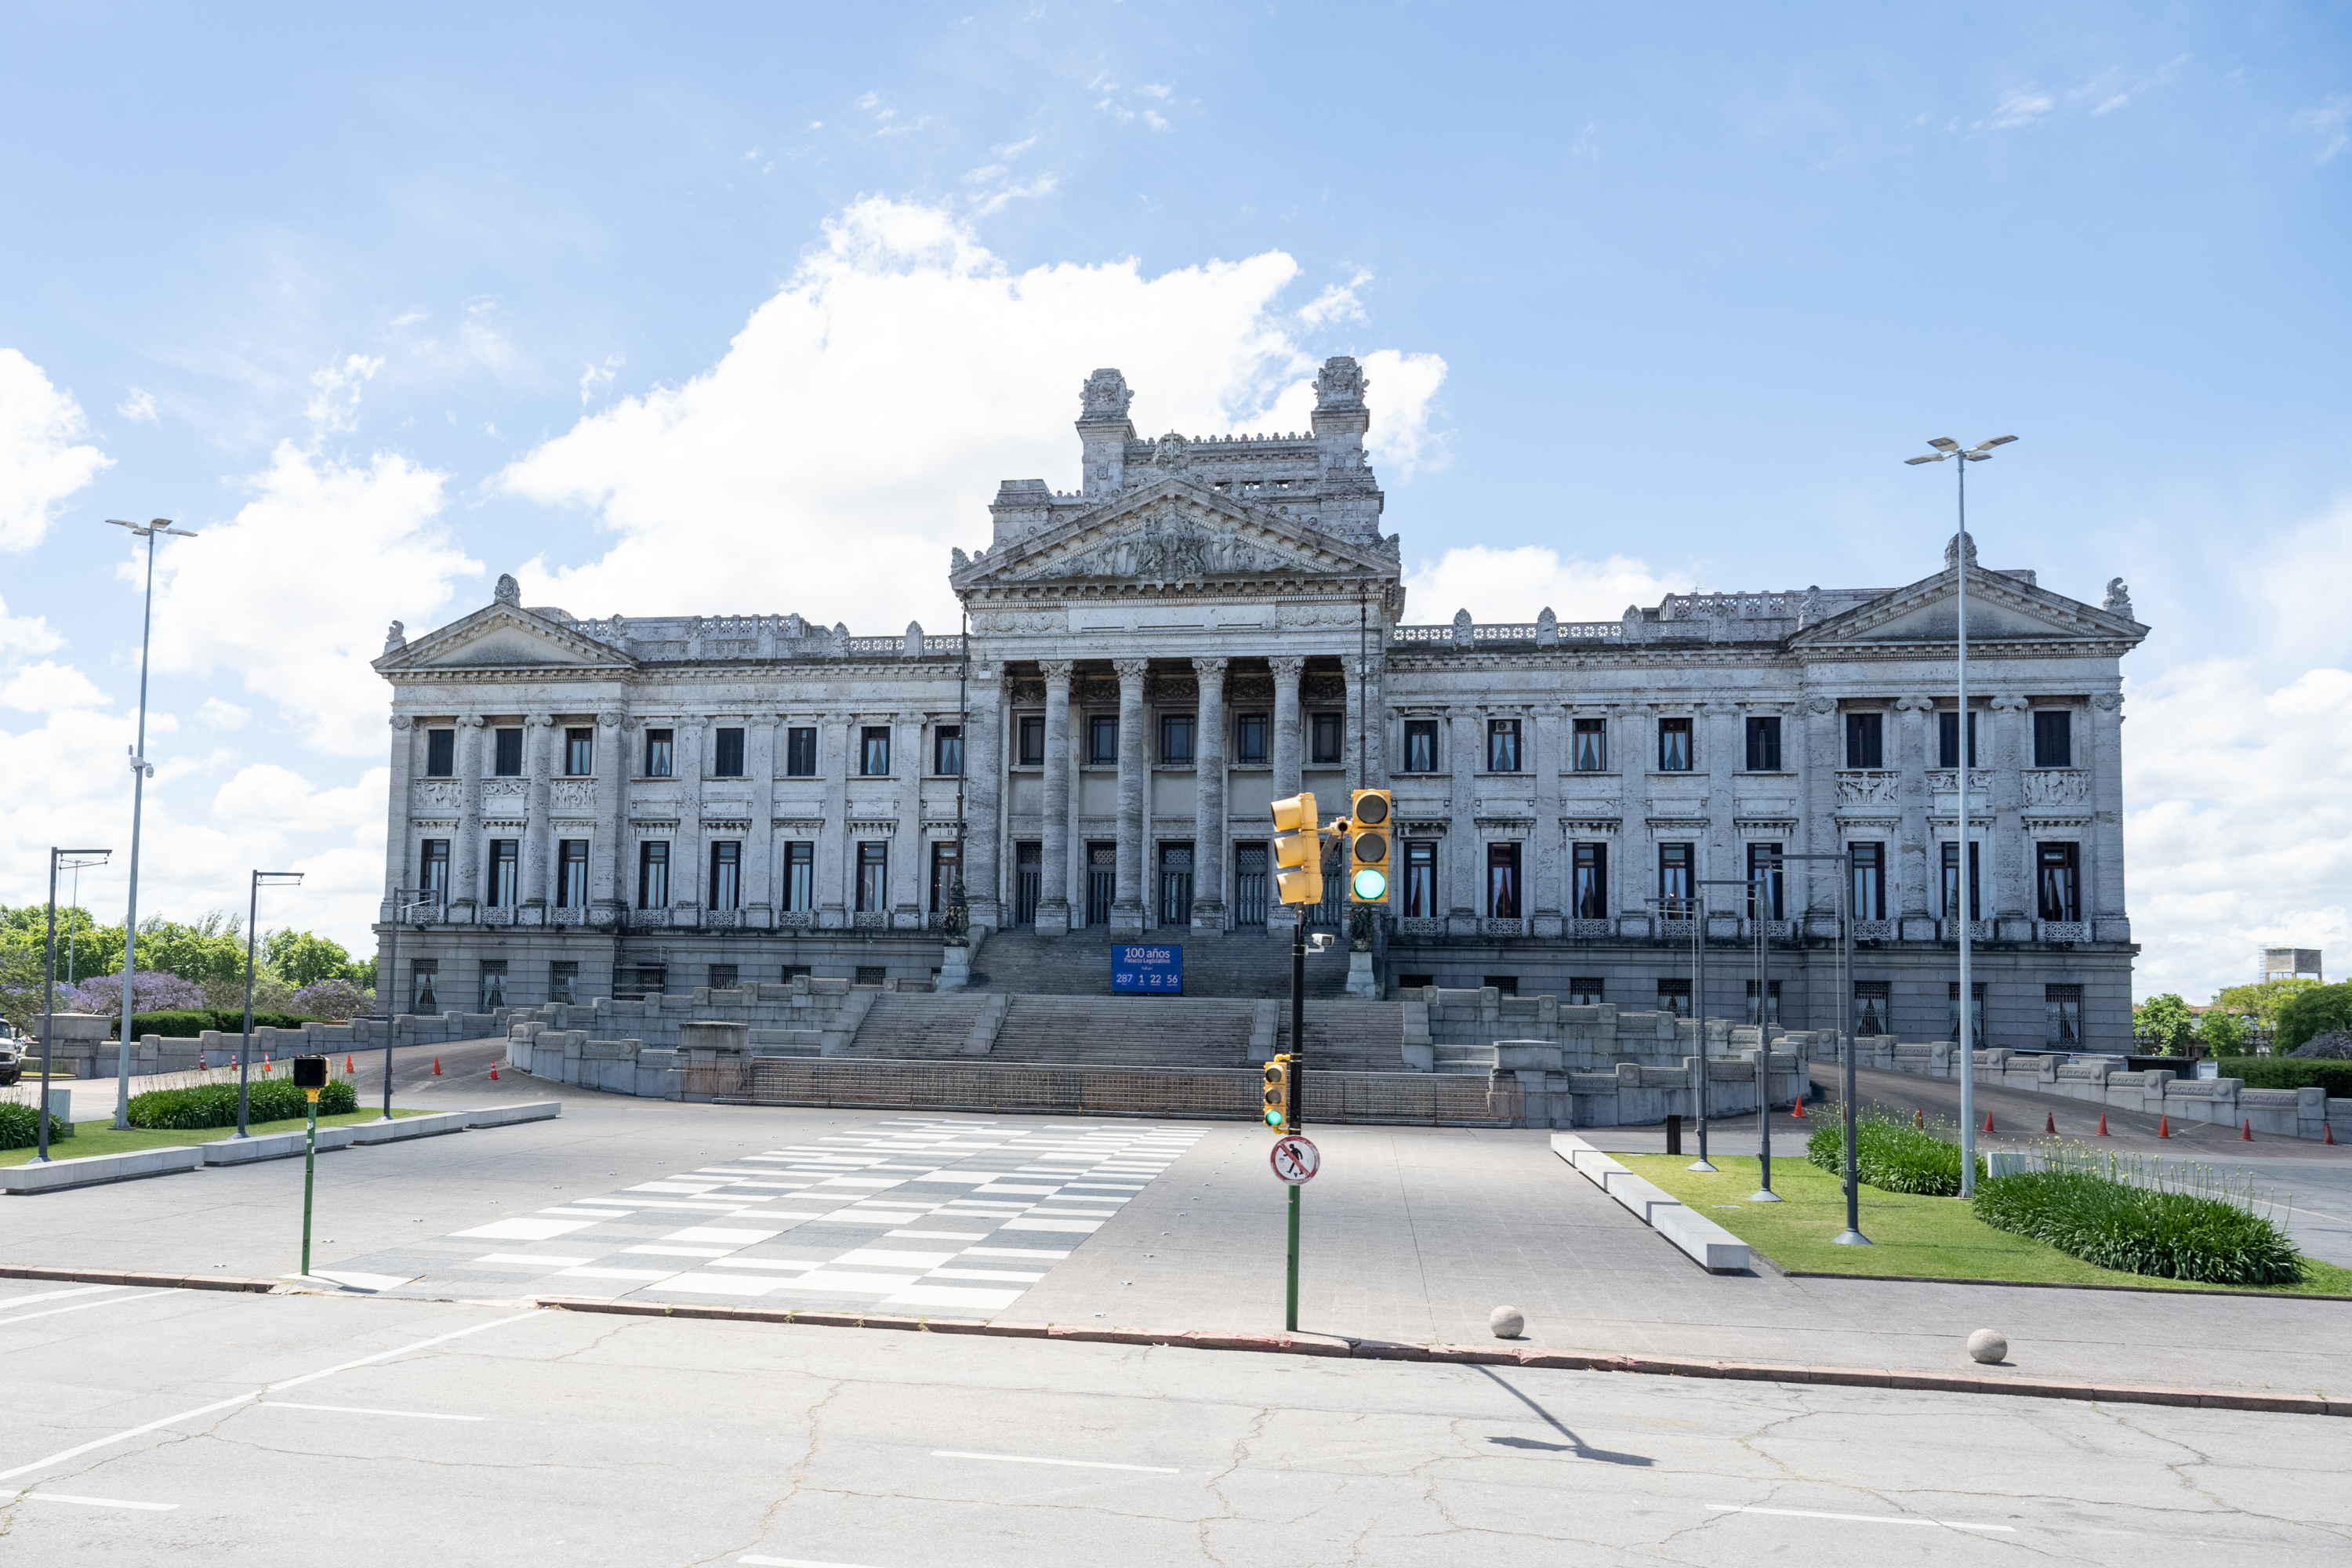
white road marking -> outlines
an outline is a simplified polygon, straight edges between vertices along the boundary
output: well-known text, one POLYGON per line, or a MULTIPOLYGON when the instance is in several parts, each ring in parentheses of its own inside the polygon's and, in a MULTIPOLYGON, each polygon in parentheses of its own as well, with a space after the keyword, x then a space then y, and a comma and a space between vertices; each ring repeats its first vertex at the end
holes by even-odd
POLYGON ((494 1253, 474 1259, 476 1263, 496 1265, 543 1265, 552 1268, 579 1267, 593 1263, 596 1255, 585 1256, 556 1256, 494 1253))
POLYGON ((1845 1521, 1929 1527, 1986 1531, 2014 1532, 2015 1527, 2011 1526, 1907 1517, 1777 1509, 1753 1506, 1708 1503, 1706 1507, 1715 1510, 1845 1521))
POLYGON ((827 1561, 776 1557, 754 1554, 741 1557, 737 1560, 740 1564, 756 1565, 760 1568, 865 1568, 865 1565, 844 1563, 827 1561))
POLYGON ((0 1310, 8 1310, 39 1302, 130 1288, 117 1284, 89 1284, 0 1300, 0 1310))
POLYGON ((543 1241, 587 1227, 593 1221, 551 1219, 530 1217, 504 1220, 455 1233, 457 1237, 503 1240, 543 1241))
POLYGON ((1007 1462, 1151 1473, 1175 1474, 1181 1473, 1174 1468, 1133 1465, 1051 1458, 1032 1457, 978 1452, 939 1450, 930 1457, 996 1462, 1007 1462))
POLYGON ((956 1254, 952 1251, 910 1251, 877 1248, 858 1248, 843 1254, 831 1260, 834 1267, 853 1266, 897 1268, 929 1269, 947 1264, 956 1254))
POLYGON ((894 1229, 886 1233, 887 1238, 935 1239, 948 1239, 964 1241, 986 1240, 986 1233, 971 1233, 916 1229, 894 1229))
POLYGON ((478 1324, 282 1381, 91 1440, 0 1473, 0 1482, 56 1466, 97 1449, 109 1447, 178 1423, 260 1400, 268 1393, 299 1386, 344 1372, 420 1351, 470 1335, 547 1314, 536 1310, 478 1324))
POLYGON ((975 1247, 963 1249, 962 1257, 1002 1257, 1019 1258, 1066 1258, 1071 1255, 1068 1251, 992 1247, 975 1247))
POLYGON ((672 1278, 677 1270, 650 1270, 605 1268, 581 1267, 560 1270, 562 1277, 622 1280, 656 1281, 672 1278))
POLYGON ((771 1239, 781 1232, 773 1230, 758 1230, 727 1227, 690 1226, 663 1236, 660 1240, 670 1243, 715 1243, 734 1246, 749 1245, 771 1239))
MULTIPOLYGON (((0 1327, 72 1311, 116 1304, 126 1301, 148 1299, 149 1293, 109 1296, 97 1300, 79 1302, 69 1306, 52 1308, 44 1310, 0 1320, 0 1327)), ((163 1294, 163 1290, 151 1293, 163 1294)))
POLYGON ((724 1258, 713 1260, 710 1267, 762 1269, 805 1269, 824 1267, 823 1260, 814 1259, 802 1260, 781 1258, 724 1258))
MULTIPOLYGON (((716 1258, 725 1256, 727 1248, 712 1247, 684 1247, 647 1245, 622 1248, 625 1254, 664 1256, 701 1258, 716 1258)), ((579 1259, 579 1263, 587 1263, 590 1259, 579 1259)))
POLYGON ((257 1401, 262 1407, 354 1414, 412 1418, 464 1421, 480 1421, 488 1418, 482 1415, 397 1410, 366 1407, 352 1407, 270 1400, 257 1401))
POLYGON ((149 1511, 167 1511, 176 1509, 177 1504, 130 1500, 40 1491, 26 1490, 16 1494, 16 1500, 51 1502, 105 1508, 113 1508, 149 1511))

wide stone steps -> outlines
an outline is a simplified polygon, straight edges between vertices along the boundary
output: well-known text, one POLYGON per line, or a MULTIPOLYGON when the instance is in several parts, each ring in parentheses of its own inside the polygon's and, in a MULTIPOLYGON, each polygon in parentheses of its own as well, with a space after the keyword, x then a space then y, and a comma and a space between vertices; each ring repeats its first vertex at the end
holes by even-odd
MULTIPOLYGON (((1374 1002, 1352 999, 1319 1000, 1310 998, 1305 1007, 1306 1044, 1310 1064, 1330 1070, 1395 1072, 1407 1070, 1402 1056, 1403 1005, 1398 1002, 1374 1002)), ((1277 1026, 1277 1050, 1289 1051, 1289 1022, 1287 1005, 1283 1006, 1277 1026)))
POLYGON ((883 992, 878 994, 851 1042, 850 1053, 859 1056, 898 1058, 961 1055, 964 1050, 971 1030, 989 1003, 986 996, 883 992))
MULTIPOLYGON (((1024 928, 992 934, 978 953, 974 989, 1029 995, 1111 996, 1111 958, 1113 946, 1138 943, 1182 946, 1185 998, 1288 998, 1291 949, 1286 933, 1272 937, 1262 931, 1211 932, 1186 931, 1118 934, 1087 928, 1056 937, 1042 937, 1024 928)), ((1307 993, 1309 997, 1344 996, 1349 955, 1342 941, 1328 952, 1307 956, 1307 993)))
POLYGON ((1255 1007, 1251 1002, 1165 997, 1114 997, 1083 1000, 1048 995, 1013 995, 991 1054, 993 1060, 1105 1065, 1247 1068, 1255 1007))

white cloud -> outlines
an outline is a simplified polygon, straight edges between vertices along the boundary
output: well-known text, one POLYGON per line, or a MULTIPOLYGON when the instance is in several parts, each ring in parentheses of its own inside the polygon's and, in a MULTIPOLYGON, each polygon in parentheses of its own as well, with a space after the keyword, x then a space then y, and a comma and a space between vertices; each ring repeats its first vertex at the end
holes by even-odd
POLYGON ((198 710, 198 720, 211 729, 233 731, 244 728, 250 719, 249 710, 215 696, 207 698, 198 710))
POLYGON ((1435 561, 1423 559, 1407 574, 1408 619, 1423 625, 1451 621, 1458 610, 1468 608, 1474 620, 1485 622, 1530 622, 1547 606, 1562 621, 1619 621, 1628 605, 1654 605, 1668 593, 1692 591, 1696 568, 1664 574, 1642 560, 1618 555, 1598 562, 1563 556, 1549 547, 1529 545, 1507 549, 1474 545, 1451 549, 1435 561))
POLYGON ((300 774, 277 764, 254 763, 245 766, 218 788, 211 806, 213 821, 277 832, 331 832, 352 836, 372 822, 380 829, 384 822, 390 771, 381 766, 367 771, 350 787, 320 789, 300 774))
POLYGON ((1347 283, 1330 285, 1297 312, 1299 319, 1308 326, 1318 326, 1339 321, 1363 321, 1365 312, 1356 291, 1370 281, 1373 275, 1369 270, 1358 269, 1347 283))
POLYGON ((158 422, 157 405, 152 395, 142 389, 134 387, 130 389, 124 400, 117 405, 117 413, 135 424, 153 424, 158 422))
MULTIPOLYGON (((520 573, 530 602, 561 604, 582 615, 797 610, 823 622, 898 630, 912 615, 933 627, 953 625, 956 608, 944 583, 948 549, 989 543, 987 506, 1001 478, 1043 478, 1062 489, 1076 483, 1077 387, 1094 367, 1118 365, 1137 391, 1133 416, 1140 430, 1201 433, 1306 426, 1315 363, 1279 302, 1298 268, 1279 251, 1147 275, 1136 260, 1007 269, 958 218, 937 207, 870 197, 840 216, 777 295, 759 307, 714 368, 682 385, 621 399, 516 461, 496 483, 511 494, 591 509, 618 538, 601 560, 555 571, 535 562, 520 573)), ((1373 447, 1405 465, 1430 461, 1429 404, 1444 370, 1435 355, 1370 354, 1373 447)))
POLYGON ((52 385, 43 370, 16 349, 0 349, 0 551, 23 551, 37 545, 46 534, 57 505, 112 464, 96 447, 74 441, 87 430, 84 414, 71 395, 52 385))
POLYGON ((2319 144, 2313 160, 2320 164, 2330 162, 2352 142, 2352 96, 2336 98, 2326 104, 2298 112, 2291 121, 2295 129, 2315 138, 2319 144))
POLYGON ((1990 124, 1997 129, 2013 128, 2033 124, 2045 116, 2054 105, 2054 99, 2048 93, 2031 87, 2006 92, 1997 105, 1990 124))
POLYGON ((0 601, 0 656, 44 653, 63 646, 63 638, 51 629, 44 617, 17 617, 7 615, 5 601, 0 601))
POLYGON ((1020 142, 996 145, 992 148, 992 153, 999 158, 1010 161, 1037 144, 1041 138, 1039 134, 1034 134, 1020 142))
POLYGON ((100 708, 109 703, 110 698, 76 668, 44 659, 40 663, 11 668, 0 687, 0 704, 26 712, 51 712, 63 710, 100 708))
POLYGON ((230 520, 159 553, 155 638, 158 665, 199 677, 224 668, 239 676, 246 690, 271 701, 309 744, 334 753, 371 755, 385 746, 384 712, 389 690, 367 664, 382 651, 384 626, 395 617, 419 626, 451 602, 453 579, 481 573, 441 527, 445 477, 396 454, 379 453, 366 465, 336 463, 281 442, 268 468, 253 479, 254 497, 230 520))
POLYGON ((2103 116, 2125 106, 2129 100, 2129 94, 2118 92, 2109 96, 2092 110, 2093 117, 2103 116))
POLYGON ((383 366, 384 358, 351 354, 341 366, 331 365, 315 372, 310 378, 314 391, 304 414, 317 435, 351 432, 357 428, 359 406, 363 387, 383 366))
POLYGON ((1434 397, 1448 371, 1445 361, 1435 353, 1406 353, 1392 350, 1378 350, 1364 357, 1362 363, 1371 388, 1367 396, 1371 408, 1371 424, 1366 438, 1366 450, 1378 469, 1395 481, 1409 480, 1423 468, 1441 469, 1450 462, 1446 434, 1430 429, 1434 397))
POLYGON ((1017 199, 1028 199, 1047 195, 1058 188, 1058 179, 1050 174, 1041 175, 1024 185, 1008 185, 980 201, 972 209, 972 216, 977 218, 992 216, 1017 199))

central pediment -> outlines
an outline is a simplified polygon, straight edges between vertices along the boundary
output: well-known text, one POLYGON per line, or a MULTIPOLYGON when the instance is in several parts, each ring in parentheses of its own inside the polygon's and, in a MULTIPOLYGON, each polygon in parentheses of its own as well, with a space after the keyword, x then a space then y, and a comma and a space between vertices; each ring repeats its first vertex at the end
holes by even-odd
POLYGON ((959 590, 1058 585, 1095 588, 1124 584, 1161 587, 1310 577, 1356 580, 1369 575, 1394 579, 1399 574, 1395 556, 1381 546, 1339 539, 1267 509, 1171 474, 1028 538, 957 563, 950 583, 959 590))

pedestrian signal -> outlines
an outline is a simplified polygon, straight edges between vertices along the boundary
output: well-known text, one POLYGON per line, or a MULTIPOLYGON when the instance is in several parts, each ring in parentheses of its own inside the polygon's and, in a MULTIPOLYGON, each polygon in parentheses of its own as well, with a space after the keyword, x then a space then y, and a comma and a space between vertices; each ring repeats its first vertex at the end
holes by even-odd
POLYGON ((1280 1129, 1288 1121, 1288 1057, 1276 1056, 1268 1059, 1264 1066, 1263 1119, 1269 1127, 1280 1129))
POLYGON ((1277 901, 1286 905, 1320 903, 1323 894, 1320 838, 1316 800, 1310 792, 1273 802, 1271 811, 1274 826, 1283 835, 1274 839, 1277 901))
POLYGON ((1392 797, 1390 792, 1380 790, 1353 791, 1350 816, 1355 829, 1350 840, 1349 896, 1351 903, 1379 904, 1389 901, 1392 836, 1391 830, 1392 797))

